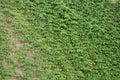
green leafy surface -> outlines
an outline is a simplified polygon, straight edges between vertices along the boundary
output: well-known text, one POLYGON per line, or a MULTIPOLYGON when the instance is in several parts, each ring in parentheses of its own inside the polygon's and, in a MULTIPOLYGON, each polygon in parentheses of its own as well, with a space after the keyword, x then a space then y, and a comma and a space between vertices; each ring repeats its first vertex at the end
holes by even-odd
POLYGON ((105 1, 97 0, 2 0, 0 3, 0 10, 1 16, 5 15, 4 19, 0 19, 0 66, 0 80, 10 80, 11 76, 21 80, 119 80, 120 78, 120 20, 120 2, 115 3, 111 3, 109 0, 105 1), (6 25, 11 25, 5 20, 12 21, 12 28, 10 31, 11 35, 19 40, 25 44, 18 49, 18 50, 13 46, 14 40, 11 39, 9 34, 7 34, 6 25), (18 74, 15 70, 16 66, 22 67, 24 71, 22 74, 18 74), (14 57, 9 54, 13 50, 15 54, 14 57), (9 61, 9 66, 5 66, 5 61, 9 61), (15 62, 18 61, 18 63, 15 62))

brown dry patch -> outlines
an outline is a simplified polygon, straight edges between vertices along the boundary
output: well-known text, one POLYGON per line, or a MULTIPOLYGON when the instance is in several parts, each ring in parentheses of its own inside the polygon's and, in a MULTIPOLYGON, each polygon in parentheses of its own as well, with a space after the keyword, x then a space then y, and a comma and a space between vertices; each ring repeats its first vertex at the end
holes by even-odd
MULTIPOLYGON (((6 24, 5 25, 4 29, 5 28, 7 32, 6 34, 8 35, 8 39, 10 40, 6 40, 5 43, 6 44, 9 46, 10 46, 11 50, 8 52, 8 56, 11 56, 13 61, 13 63, 15 63, 15 65, 18 65, 19 63, 17 56, 17 52, 21 49, 19 48, 22 47, 25 43, 16 38, 15 34, 16 35, 17 34, 12 32, 12 31, 14 27, 13 26, 14 23, 11 17, 11 20, 10 17, 8 19, 7 16, 4 14, 0 14, 0 23, 6 24)), ((15 69, 16 73, 21 75, 24 74, 24 69, 22 67, 18 66, 17 66, 13 69, 15 69)), ((14 64, 12 64, 11 64, 9 59, 7 59, 9 60, 5 59, 5 64, 3 65, 7 68, 8 68, 12 65, 14 64)), ((8 75, 9 79, 10 80, 19 80, 19 77, 9 76, 8 75)), ((0 11, 2 9, 0 6, 0 11)))
POLYGON ((12 22, 13 21, 7 20, 6 19, 6 23, 11 24, 12 22))
POLYGON ((12 21, 8 20, 6 20, 6 24, 7 24, 6 28, 10 37, 11 43, 13 43, 15 47, 15 48, 19 49, 18 48, 22 47, 25 43, 21 41, 16 38, 15 39, 15 35, 16 34, 12 33, 13 26, 12 28, 13 24, 12 26, 12 21))
POLYGON ((0 11, 2 8, 3 7, 0 7, 0 11))
POLYGON ((3 20, 0 20, 0 22, 3 22, 3 20))
POLYGON ((22 74, 24 73, 24 71, 22 67, 16 67, 15 69, 17 73, 22 74))
POLYGON ((32 78, 37 79, 38 77, 36 74, 32 74, 31 76, 32 78))
MULTIPOLYGON (((15 64, 18 65, 19 64, 16 54, 17 56, 17 52, 21 49, 19 48, 22 47, 25 43, 16 38, 14 33, 12 32, 13 28, 12 21, 8 20, 5 20, 6 26, 7 27, 5 27, 8 32, 9 40, 8 46, 9 44, 11 47, 11 51, 8 53, 10 53, 10 57, 11 55, 13 59, 15 64)), ((22 67, 17 66, 18 67, 15 67, 16 74, 17 73, 21 75, 24 74, 24 71, 22 67)), ((14 77, 10 77, 10 80, 18 80, 18 78, 14 77)), ((11 64, 5 63, 7 64, 5 65, 13 65, 11 64)))
POLYGON ((32 50, 27 51, 26 58, 27 59, 34 59, 35 55, 34 54, 34 50, 30 49, 32 50))
POLYGON ((7 59, 5 59, 5 66, 8 67, 10 66, 10 61, 7 59))
POLYGON ((15 39, 14 43, 17 48, 18 48, 24 45, 25 43, 17 39, 15 39))
POLYGON ((4 21, 6 25, 5 27, 10 37, 12 34, 11 35, 12 26, 12 22, 10 21, 11 22, 7 21, 4 21))
POLYGON ((10 80, 19 80, 15 77, 10 77, 10 80))
POLYGON ((6 26, 7 30, 11 30, 12 26, 12 24, 10 24, 6 26))
POLYGON ((39 79, 37 75, 34 73, 30 76, 34 79, 39 79))

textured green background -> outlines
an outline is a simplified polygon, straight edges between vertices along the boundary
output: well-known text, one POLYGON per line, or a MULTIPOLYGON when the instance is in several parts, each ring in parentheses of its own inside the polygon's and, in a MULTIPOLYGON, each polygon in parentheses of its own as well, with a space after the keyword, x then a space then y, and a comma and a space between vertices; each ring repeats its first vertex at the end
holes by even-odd
POLYGON ((24 74, 18 75, 14 70, 16 65, 8 53, 9 53, 12 47, 4 43, 7 39, 9 42, 9 36, 5 33, 7 32, 4 26, 3 22, 0 22, 0 63, 0 76, 1 80, 9 80, 9 76, 15 76, 21 80, 120 80, 120 2, 112 3, 108 0, 52 0, 0 0, 0 12, 1 16, 6 14, 6 20, 12 20, 12 33, 17 33, 15 36, 20 40, 26 43, 20 50, 16 52, 17 60, 19 60, 19 64, 24 70, 24 74), (11 63, 10 67, 6 67, 4 61, 7 60, 11 63), (26 55, 34 55, 30 59, 26 59, 26 55), (36 75, 36 79, 35 79, 30 75, 34 72, 36 75), (34 52, 27 52, 31 50, 34 52))

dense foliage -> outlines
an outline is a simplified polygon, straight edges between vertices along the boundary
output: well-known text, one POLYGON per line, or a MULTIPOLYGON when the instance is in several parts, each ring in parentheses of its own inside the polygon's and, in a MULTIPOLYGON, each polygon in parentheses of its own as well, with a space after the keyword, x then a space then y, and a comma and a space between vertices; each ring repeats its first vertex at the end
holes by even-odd
POLYGON ((2 80, 8 80, 10 76, 16 76, 23 80, 34 80, 30 74, 35 73, 38 79, 39 80, 119 80, 120 78, 120 21, 120 2, 114 3, 110 3, 109 0, 53 0, 2 0, 0 5, 2 9, 1 13, 5 14, 8 20, 12 20, 13 28, 13 33, 16 33, 16 37, 25 43, 26 43, 21 49, 21 50, 17 52, 17 57, 20 63, 19 65, 24 68, 25 74, 21 75, 16 74, 13 70, 15 66, 14 62, 11 58, 6 51, 9 51, 10 45, 8 48, 5 44, 8 50, 1 50, 4 48, 4 44, 1 45, 1 41, 5 41, 3 39, 5 34, 4 28, 0 26, 0 55, 2 65, 4 65, 4 58, 10 60, 12 66, 7 68, 7 70, 2 66, 0 73, 2 80), (26 58, 26 55, 33 55, 31 59, 26 58), (28 51, 33 50, 32 54, 28 51), (1 57, 3 55, 8 57, 1 57))

